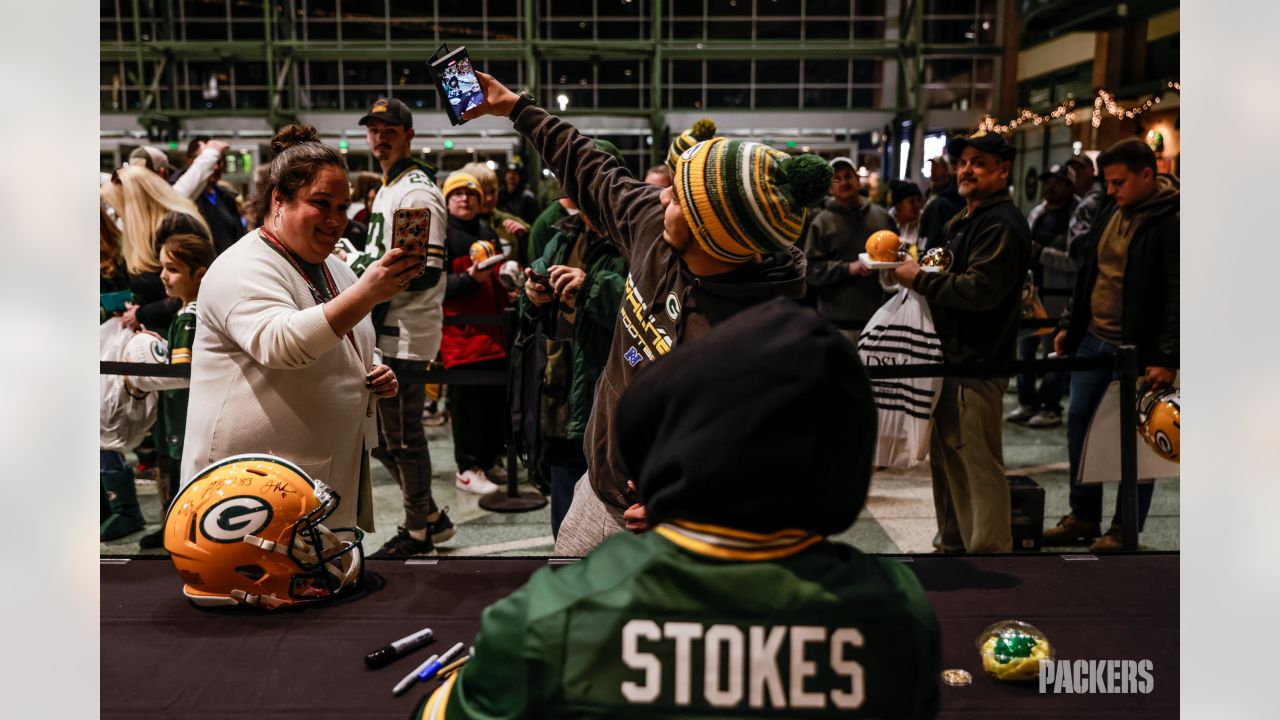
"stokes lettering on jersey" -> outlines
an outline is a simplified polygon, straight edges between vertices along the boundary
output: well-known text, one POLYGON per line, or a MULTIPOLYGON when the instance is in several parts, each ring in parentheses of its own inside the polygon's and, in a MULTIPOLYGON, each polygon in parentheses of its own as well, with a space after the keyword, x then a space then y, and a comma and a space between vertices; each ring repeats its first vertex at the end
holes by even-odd
POLYGON ((851 627, 828 627, 813 625, 715 624, 635 618, 625 623, 617 640, 620 661, 629 670, 617 687, 620 701, 671 708, 703 708, 776 711, 817 710, 857 710, 865 701, 864 670, 854 657, 865 645, 861 630, 851 627))

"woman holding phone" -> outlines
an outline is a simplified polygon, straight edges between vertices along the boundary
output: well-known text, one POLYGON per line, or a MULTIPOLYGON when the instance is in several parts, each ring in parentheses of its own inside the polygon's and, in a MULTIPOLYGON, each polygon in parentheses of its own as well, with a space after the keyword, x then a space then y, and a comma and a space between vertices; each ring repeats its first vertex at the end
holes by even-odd
POLYGON ((358 277, 332 253, 346 225, 349 194, 347 170, 341 154, 320 142, 314 127, 289 125, 275 136, 268 182, 270 205, 262 227, 245 235, 215 261, 201 285, 182 473, 184 487, 207 465, 239 453, 269 453, 283 457, 335 490, 343 500, 326 526, 373 529, 367 457, 376 440, 374 396, 393 397, 399 390, 395 374, 374 355, 374 331, 368 315, 374 306, 400 293, 419 270, 418 258, 393 248, 358 277))

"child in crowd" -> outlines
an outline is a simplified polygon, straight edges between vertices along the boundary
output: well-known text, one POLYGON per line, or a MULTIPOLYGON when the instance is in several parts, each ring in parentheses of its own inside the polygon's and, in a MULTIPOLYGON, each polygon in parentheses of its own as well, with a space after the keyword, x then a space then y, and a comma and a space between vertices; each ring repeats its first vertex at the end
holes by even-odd
MULTIPOLYGON (((472 175, 454 171, 445 182, 443 189, 449 216, 446 239, 448 271, 443 311, 446 317, 460 315, 498 315, 508 304, 507 293, 498 280, 495 265, 480 269, 471 255, 472 246, 488 240, 486 253, 495 253, 500 242, 488 225, 481 222, 479 215, 483 198, 480 184, 472 175)), ((507 409, 505 390, 502 386, 454 384, 448 388, 457 470, 455 485, 460 490, 483 495, 498 489, 493 479, 502 480, 502 472, 494 470, 495 462, 504 450, 503 422, 507 409)), ((443 329, 441 357, 445 369, 501 370, 505 368, 506 353, 501 327, 495 324, 446 325, 443 329)))
MULTIPOLYGON (((175 234, 166 239, 160 249, 161 279, 167 296, 181 301, 182 305, 169 328, 167 337, 170 365, 191 364, 196 325, 196 300, 202 279, 215 258, 214 248, 205 238, 191 234, 175 234)), ((158 415, 153 432, 163 478, 157 482, 162 503, 166 508, 170 499, 176 494, 179 481, 179 470, 186 425, 189 380, 185 378, 149 378, 160 382, 147 388, 160 390, 158 415)), ((163 547, 163 521, 160 528, 140 539, 141 549, 163 547)))

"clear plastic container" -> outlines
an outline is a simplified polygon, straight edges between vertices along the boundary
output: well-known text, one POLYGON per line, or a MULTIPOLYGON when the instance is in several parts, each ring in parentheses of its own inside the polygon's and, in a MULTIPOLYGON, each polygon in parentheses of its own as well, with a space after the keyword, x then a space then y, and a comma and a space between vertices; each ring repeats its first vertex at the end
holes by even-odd
POLYGON ((1016 620, 1004 620, 988 626, 976 639, 975 644, 979 650, 984 670, 990 675, 1003 682, 1024 682, 1038 679, 1040 660, 1054 660, 1053 649, 1043 632, 1029 623, 1016 620))

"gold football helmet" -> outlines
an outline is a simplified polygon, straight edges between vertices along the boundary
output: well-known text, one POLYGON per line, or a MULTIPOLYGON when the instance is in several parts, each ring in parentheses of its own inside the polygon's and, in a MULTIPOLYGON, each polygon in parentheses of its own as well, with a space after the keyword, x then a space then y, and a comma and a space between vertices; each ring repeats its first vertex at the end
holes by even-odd
POLYGON ((1138 429, 1147 444, 1157 453, 1168 460, 1178 463, 1180 457, 1179 444, 1180 422, 1180 391, 1176 388, 1166 388, 1159 391, 1148 390, 1140 397, 1138 405, 1138 429))
POLYGON ((933 268, 944 271, 949 268, 953 260, 953 256, 950 250, 942 245, 931 249, 926 252, 919 263, 922 267, 933 268))
POLYGON ((167 512, 164 531, 165 547, 185 584, 183 592, 196 605, 215 606, 242 604, 272 609, 330 598, 346 589, 360 585, 363 569, 362 531, 357 528, 330 529, 321 524, 339 506, 340 495, 289 462, 271 455, 235 455, 203 469, 173 500, 167 512))

